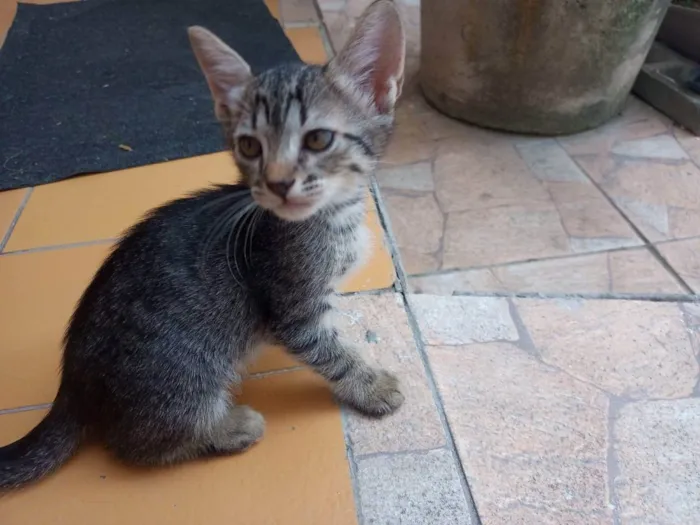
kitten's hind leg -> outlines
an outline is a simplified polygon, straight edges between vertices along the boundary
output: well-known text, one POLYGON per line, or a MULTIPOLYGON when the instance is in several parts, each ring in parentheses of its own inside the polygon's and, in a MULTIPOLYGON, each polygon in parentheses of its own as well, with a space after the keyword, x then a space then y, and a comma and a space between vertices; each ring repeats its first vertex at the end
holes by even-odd
POLYGON ((203 436, 200 446, 204 454, 215 455, 226 455, 244 451, 259 441, 264 434, 265 424, 263 416, 248 406, 243 405, 231 407, 225 417, 207 433, 203 436))
POLYGON ((172 419, 164 425, 165 421, 160 419, 161 426, 145 423, 138 425, 140 432, 132 431, 113 433, 107 440, 107 444, 117 457, 126 463, 139 466, 156 466, 177 464, 203 457, 227 455, 243 452, 261 439, 266 425, 263 416, 248 406, 230 404, 226 399, 226 407, 217 406, 216 411, 210 410, 203 412, 183 426, 183 419, 177 417, 172 419), (148 429, 148 434, 143 433, 143 429, 148 429), (211 416, 216 413, 216 418, 211 416))

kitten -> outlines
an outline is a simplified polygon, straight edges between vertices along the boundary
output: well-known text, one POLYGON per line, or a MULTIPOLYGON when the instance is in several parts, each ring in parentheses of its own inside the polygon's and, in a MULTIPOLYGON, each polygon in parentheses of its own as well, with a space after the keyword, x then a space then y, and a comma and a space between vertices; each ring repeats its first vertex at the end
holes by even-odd
POLYGON ((287 65, 253 77, 246 62, 209 31, 198 27, 188 29, 192 46, 212 92, 215 110, 245 183, 208 189, 158 208, 127 232, 97 273, 78 304, 65 335, 61 382, 54 404, 45 419, 25 437, 0 449, 0 489, 11 489, 42 478, 68 460, 86 438, 100 439, 117 458, 134 465, 165 465, 205 456, 230 454, 245 450, 263 437, 264 418, 248 406, 235 405, 230 389, 241 379, 236 371, 262 343, 278 343, 329 381, 338 400, 365 415, 379 417, 396 411, 404 400, 394 376, 367 364, 350 344, 343 342, 333 323, 333 288, 359 263, 366 248, 365 195, 368 179, 386 146, 393 123, 393 108, 401 89, 404 60, 404 34, 396 9, 390 0, 380 0, 368 7, 345 48, 327 66, 287 65))

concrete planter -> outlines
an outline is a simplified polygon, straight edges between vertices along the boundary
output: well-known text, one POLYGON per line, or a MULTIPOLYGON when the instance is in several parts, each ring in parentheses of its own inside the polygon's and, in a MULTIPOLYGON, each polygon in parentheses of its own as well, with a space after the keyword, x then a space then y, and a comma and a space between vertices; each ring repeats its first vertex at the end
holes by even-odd
POLYGON ((450 116, 486 127, 533 134, 568 134, 596 127, 620 111, 649 50, 671 0, 423 0, 421 7, 422 41, 420 82, 425 96, 434 107, 450 116))

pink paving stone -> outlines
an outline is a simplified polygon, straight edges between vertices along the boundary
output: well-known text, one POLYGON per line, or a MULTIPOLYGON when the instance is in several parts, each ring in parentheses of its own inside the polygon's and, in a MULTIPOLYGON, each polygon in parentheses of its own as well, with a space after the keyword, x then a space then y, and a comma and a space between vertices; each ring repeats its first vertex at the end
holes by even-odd
POLYGON ((684 281, 692 288, 694 292, 700 294, 700 238, 664 243, 657 246, 660 252, 677 272, 684 281))
POLYGON ((395 294, 347 296, 340 298, 338 306, 341 312, 337 323, 344 335, 356 345, 372 364, 388 369, 399 377, 406 400, 403 406, 394 416, 381 420, 371 420, 349 412, 347 416, 347 430, 354 454, 359 455, 382 452, 394 452, 436 448, 446 444, 443 429, 426 377, 424 368, 406 314, 401 296, 395 294))
POLYGON ((488 297, 448 297, 432 295, 411 295, 409 301, 417 320, 425 343, 429 345, 458 345, 476 342, 497 341, 516 341, 519 336, 510 314, 509 304, 505 299, 488 297))
POLYGON ((431 346, 427 349, 430 361, 468 480, 483 522, 487 524, 536 523, 570 523, 580 525, 591 523, 611 523, 608 496, 606 461, 608 400, 601 391, 539 361, 520 348, 508 343, 491 343, 456 346, 431 346), (525 516, 533 517, 532 521, 524 522, 525 516))
POLYGON ((611 288, 611 292, 637 294, 653 294, 657 293, 672 294, 682 294, 686 292, 676 280, 646 248, 613 252, 607 255, 609 263, 611 288))
POLYGON ((397 194, 384 191, 383 196, 384 203, 390 218, 391 226, 398 245, 405 268, 408 273, 418 273, 436 270, 439 266, 439 259, 435 256, 440 249, 444 219, 433 193, 417 193, 413 195, 397 194))
POLYGON ((691 395, 700 372, 681 312, 677 304, 633 301, 591 301, 518 299, 516 304, 526 328, 545 362, 558 367, 575 377, 611 393, 636 399, 653 398, 676 398, 691 395))
POLYGON ((553 203, 526 202, 519 205, 449 213, 447 219, 444 241, 443 269, 483 266, 571 254, 571 249, 568 236, 562 227, 559 213, 553 203))
POLYGON ((700 235, 700 222, 688 223, 678 218, 692 216, 700 216, 700 169, 689 161, 676 165, 635 161, 628 161, 608 175, 602 183, 602 187, 646 236, 653 241, 658 241, 677 238, 682 230, 683 235, 700 235))
POLYGON ((435 162, 434 173, 437 197, 443 209, 448 212, 492 208, 507 205, 521 205, 530 201, 537 202, 549 202, 551 198, 546 189, 530 172, 510 141, 502 136, 490 136, 484 137, 475 137, 470 141, 456 140, 444 141, 440 144, 435 162))
POLYGON ((416 293, 442 295, 470 292, 499 292, 570 293, 583 294, 587 293, 664 294, 681 294, 685 292, 678 283, 646 248, 635 249, 518 263, 489 268, 447 272, 438 274, 410 277, 408 281, 410 291, 416 293))
POLYGON ((622 408, 614 427, 615 450, 619 465, 619 473, 614 482, 619 504, 620 525, 662 524, 667 525, 700 523, 700 429, 700 399, 685 399, 672 401, 653 401, 630 404, 622 408))

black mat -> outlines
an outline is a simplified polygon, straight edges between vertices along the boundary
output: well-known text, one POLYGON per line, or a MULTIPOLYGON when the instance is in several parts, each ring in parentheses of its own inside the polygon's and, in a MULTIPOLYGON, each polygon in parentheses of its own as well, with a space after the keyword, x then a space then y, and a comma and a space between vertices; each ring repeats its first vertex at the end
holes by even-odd
POLYGON ((48 5, 19 4, 16 19, 0 52, 0 190, 47 183, 80 174, 107 171, 223 150, 221 132, 213 116, 213 106, 207 86, 190 49, 185 27, 199 24, 213 31, 242 55, 256 72, 298 58, 282 29, 261 0, 89 0, 84 2, 48 5))

